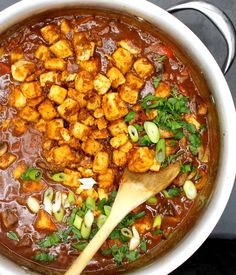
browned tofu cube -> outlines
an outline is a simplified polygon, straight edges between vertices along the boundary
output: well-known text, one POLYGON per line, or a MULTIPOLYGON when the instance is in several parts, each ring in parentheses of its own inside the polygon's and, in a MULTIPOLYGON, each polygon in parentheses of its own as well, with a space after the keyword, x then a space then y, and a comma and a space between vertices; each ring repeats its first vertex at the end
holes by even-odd
POLYGON ((40 115, 34 108, 27 106, 26 106, 19 112, 19 116, 23 119, 29 122, 37 122, 40 116, 40 115))
POLYGON ((124 49, 128 50, 131 54, 136 55, 142 52, 141 51, 136 45, 133 45, 135 44, 131 41, 133 40, 123 39, 125 40, 121 40, 119 43, 120 46, 124 49))
POLYGON ((136 75, 130 72, 128 74, 127 72, 126 79, 126 83, 124 83, 134 90, 140 91, 144 85, 144 81, 136 76, 136 75))
POLYGON ((88 139, 87 140, 83 142, 81 147, 84 152, 90 155, 94 155, 103 149, 103 145, 99 142, 90 138, 88 139))
POLYGON ((25 81, 26 78, 33 73, 35 68, 35 64, 31 62, 24 60, 18 60, 18 61, 14 63, 11 67, 11 70, 13 78, 18 81, 21 82, 25 81))
POLYGON ((81 174, 79 172, 68 169, 65 169, 64 172, 66 175, 66 180, 63 181, 63 185, 67 186, 71 188, 78 188, 80 185, 79 179, 81 178, 81 174))
POLYGON ((106 129, 107 127, 107 122, 104 117, 102 117, 96 120, 96 124, 99 130, 106 129))
POLYGON ((82 61, 79 62, 80 70, 83 70, 88 72, 94 75, 96 75, 98 73, 99 69, 99 62, 100 62, 97 58, 93 58, 93 59, 82 61))
POLYGON ((26 104, 26 98, 18 87, 14 87, 11 92, 9 98, 9 105, 16 108, 21 108, 25 106, 26 104))
POLYGON ((131 154, 130 157, 128 164, 128 167, 130 171, 137 172, 144 172, 148 171, 153 164, 154 162, 154 155, 148 147, 139 147, 134 149, 131 154))
POLYGON ((94 114, 93 114, 95 118, 102 118, 104 115, 103 109, 101 108, 97 108, 94 112, 94 114))
POLYGON ((74 99, 67 98, 62 104, 57 107, 58 112, 62 118, 66 119, 75 114, 78 110, 79 109, 79 105, 78 105, 77 101, 73 100, 74 99))
POLYGON ((127 157, 126 153, 120 150, 114 150, 113 153, 112 159, 115 165, 119 167, 121 167, 125 166, 125 165, 127 162, 127 157))
POLYGON ((125 124, 124 120, 119 119, 121 120, 117 120, 109 124, 108 128, 112 136, 116 136, 123 133, 128 133, 128 127, 126 123, 125 124))
POLYGON ((110 143, 113 148, 117 149, 121 146, 125 144, 128 140, 128 138, 127 134, 123 133, 116 135, 115 137, 111 138, 110 143))
POLYGON ((94 111, 101 106, 101 97, 99 95, 95 94, 94 96, 90 97, 87 103, 87 109, 91 111, 94 111))
POLYGON ((96 173, 101 174, 105 174, 107 171, 109 163, 109 155, 108 153, 104 151, 100 151, 95 155, 93 163, 93 171, 96 173))
POLYGON ((38 105, 44 100, 44 96, 40 96, 40 97, 33 98, 31 99, 27 99, 27 105, 31 107, 36 107, 38 105))
POLYGON ((44 65, 45 69, 51 70, 62 71, 66 70, 66 62, 61 58, 48 58, 50 59, 46 59, 44 65))
POLYGON ((83 93, 87 93, 89 91, 93 90, 94 80, 93 75, 86 71, 83 71, 79 72, 75 79, 75 89, 80 92, 83 93))
POLYGON ((117 88, 121 85, 125 83, 125 81, 126 81, 124 76, 123 75, 116 67, 113 67, 108 70, 107 75, 111 83, 112 87, 117 88))
POLYGON ((65 58, 69 57, 73 55, 73 52, 71 48, 70 44, 67 40, 63 39, 58 41, 50 47, 50 51, 59 58, 65 58))
POLYGON ((41 87, 45 87, 46 83, 54 83, 60 85, 59 77, 58 73, 54 72, 50 71, 52 72, 47 72, 40 75, 40 83, 41 87))
POLYGON ((47 137, 50 139, 56 140, 60 140, 61 138, 61 134, 60 130, 64 128, 64 124, 62 119, 55 119, 53 120, 48 122, 47 125, 47 137))
POLYGON ((40 97, 42 95, 42 91, 40 85, 38 81, 36 81, 34 82, 22 83, 20 86, 20 88, 22 92, 27 99, 32 99, 38 97, 40 97))
POLYGON ((147 58, 139 58, 139 59, 135 61, 134 65, 133 65, 136 72, 141 78, 145 79, 149 77, 154 73, 154 69, 153 65, 149 62, 147 58))
POLYGON ((32 194, 33 193, 37 193, 42 192, 43 189, 44 191, 47 186, 46 183, 38 181, 37 182, 35 181, 22 181, 20 191, 22 193, 28 193, 32 194))
POLYGON ((99 93, 97 94, 102 95, 106 93, 107 93, 111 86, 111 81, 105 76, 99 73, 95 78, 94 83, 94 89, 99 93))
POLYGON ((78 116, 78 120, 84 124, 88 126, 93 126, 95 124, 95 120, 93 116, 91 115, 89 111, 85 109, 81 109, 78 116))
POLYGON ((139 92, 136 90, 134 90, 127 85, 125 84, 121 86, 120 86, 119 90, 119 94, 122 100, 130 104, 136 104, 138 99, 139 92))
POLYGON ((39 105, 38 110, 43 119, 48 121, 51 120, 57 116, 57 112, 55 108, 50 100, 47 99, 45 100, 39 105))
POLYGON ((51 57, 51 53, 49 49, 44 45, 40 45, 37 49, 35 53, 35 57, 38 59, 45 61, 45 60, 50 58, 51 57))
POLYGON ((99 188, 104 188, 104 189, 108 188, 112 186, 114 181, 114 173, 112 169, 108 169, 106 173, 104 174, 100 174, 98 177, 98 182, 99 188))
POLYGON ((74 89, 70 88, 68 90, 68 97, 73 99, 77 101, 80 107, 81 108, 82 108, 86 107, 87 103, 87 100, 84 98, 86 98, 86 94, 78 91, 74 89))
POLYGON ((5 228, 9 229, 18 223, 18 216, 10 209, 4 209, 1 213, 1 218, 2 222, 5 227, 5 228))
POLYGON ((28 168, 25 162, 26 161, 19 161, 17 165, 13 172, 13 175, 15 179, 19 179, 21 176, 27 169, 28 168))
POLYGON ((16 155, 13 154, 9 152, 8 152, 4 154, 0 157, 0 169, 5 170, 3 169, 7 169, 14 161, 15 163, 16 157, 17 159, 16 155))
POLYGON ((26 132, 27 128, 27 122, 18 117, 14 117, 11 121, 12 133, 15 136, 20 136, 24 134, 26 132))
POLYGON ((89 137, 90 131, 90 127, 87 126, 79 122, 77 122, 73 124, 70 130, 71 134, 76 138, 83 141, 85 140, 89 137))
POLYGON ((133 61, 133 55, 127 50, 123 48, 118 48, 112 55, 113 60, 114 60, 116 67, 121 71, 123 75, 127 73, 130 69, 132 67, 133 61))
POLYGON ((44 39, 48 44, 52 44, 57 41, 60 37, 59 31, 57 27, 58 26, 52 25, 48 25, 40 29, 42 35, 44 39))
POLYGON ((71 31, 71 27, 69 23, 66 19, 63 18, 61 21, 61 34, 62 32, 65 36, 66 35, 71 31))
POLYGON ((110 121, 113 121, 123 117, 124 116, 128 113, 128 109, 125 103, 119 96, 117 93, 111 93, 103 95, 102 106, 106 119, 110 121))
POLYGON ((56 232, 57 230, 57 228, 53 221, 52 222, 51 216, 44 210, 42 209, 41 208, 37 214, 36 221, 35 219, 34 225, 35 229, 39 231, 56 232))
POLYGON ((60 86, 54 84, 54 85, 51 86, 48 96, 48 98, 58 104, 62 104, 64 101, 67 95, 67 90, 64 88, 60 86))
POLYGON ((78 33, 74 33, 73 39, 73 43, 75 50, 76 56, 76 60, 78 64, 81 61, 86 61, 90 59, 93 56, 95 48, 95 43, 88 40, 88 34, 84 32, 80 32, 78 33))
POLYGON ((165 98, 169 96, 170 96, 171 92, 171 89, 169 85, 163 82, 161 82, 155 90, 155 95, 156 97, 165 98))
POLYGON ((63 71, 61 75, 61 81, 64 82, 73 82, 75 79, 77 75, 77 73, 70 73, 67 71, 63 71))
POLYGON ((100 130, 93 130, 92 133, 92 138, 95 139, 107 139, 109 137, 109 133, 107 129, 102 129, 100 130))
POLYGON ((133 148, 133 144, 129 141, 128 140, 125 144, 119 147, 119 151, 123 151, 123 152, 127 153, 133 148))
MULTIPOLYGON (((11 63, 15 63, 17 61, 21 59, 23 59, 24 55, 22 51, 20 50, 16 50, 16 52, 11 52, 10 57, 10 59, 11 63)), ((0 55, 1 57, 1 53, 0 55)))
POLYGON ((47 128, 47 122, 43 119, 42 118, 40 119, 39 120, 35 125, 34 123, 34 128, 40 132, 46 132, 47 128))
POLYGON ((76 157, 75 152, 71 149, 69 145, 65 144, 62 145, 58 147, 53 148, 53 162, 57 165, 65 167, 71 164, 76 162, 76 157))

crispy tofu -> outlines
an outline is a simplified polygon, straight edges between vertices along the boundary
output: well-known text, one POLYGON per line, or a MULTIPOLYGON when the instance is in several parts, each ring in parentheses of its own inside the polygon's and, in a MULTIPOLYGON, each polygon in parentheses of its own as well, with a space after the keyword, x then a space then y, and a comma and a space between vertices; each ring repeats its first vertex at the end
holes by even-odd
POLYGON ((57 116, 57 112, 55 108, 50 100, 47 99, 45 100, 39 105, 38 110, 43 119, 48 121, 51 120, 57 116))
POLYGON ((152 166, 150 167, 150 171, 158 172, 159 171, 161 167, 161 163, 157 161, 155 157, 154 156, 154 161, 152 166))
POLYGON ((138 91, 134 90, 127 85, 125 84, 121 86, 120 86, 119 90, 119 94, 122 100, 130 104, 136 104, 138 99, 138 95, 139 95, 138 91))
POLYGON ((89 137, 90 131, 90 127, 87 126, 79 122, 75 122, 71 127, 70 129, 70 133, 76 138, 80 140, 84 141, 89 137))
POLYGON ((41 209, 40 209, 37 214, 36 221, 35 219, 34 225, 35 229, 39 231, 44 231, 55 232, 57 231, 57 227, 56 226, 52 220, 51 217, 45 210, 41 209))
POLYGON ((47 83, 54 83, 60 85, 60 83, 58 73, 50 71, 51 72, 47 72, 40 75, 40 83, 41 87, 45 87, 47 83))
POLYGON ((83 71, 79 72, 75 79, 75 89, 80 92, 85 93, 89 91, 93 90, 94 82, 94 80, 93 75, 86 71, 83 71))
POLYGON ((138 75, 140 77, 143 79, 145 79, 149 77, 154 73, 154 69, 153 65, 149 62, 147 58, 138 58, 140 59, 136 60, 133 66, 135 70, 135 71, 138 75))
POLYGON ((11 121, 12 133, 15 136, 20 136, 24 134, 26 132, 27 128, 27 122, 18 117, 14 117, 11 121))
POLYGON ((78 188, 80 185, 79 179, 81 178, 81 174, 79 172, 68 169, 65 169, 64 172, 66 175, 66 180, 63 181, 63 185, 67 186, 71 188, 78 188))
POLYGON ((78 64, 81 61, 86 61, 90 59, 93 56, 95 48, 95 44, 94 42, 90 42, 88 38, 88 34, 84 32, 80 32, 78 33, 74 33, 73 39, 73 43, 75 50, 76 56, 76 60, 78 64))
POLYGON ((95 155, 93 163, 93 171, 96 173, 101 174, 105 174, 107 171, 109 163, 109 155, 108 153, 104 151, 100 151, 95 155))
POLYGON ((128 133, 128 128, 127 124, 122 120, 120 119, 118 120, 117 120, 109 124, 108 128, 112 136, 116 136, 123 133, 128 133))
POLYGON ((52 151, 53 164, 54 162, 56 166, 57 165, 65 167, 71 164, 76 162, 76 156, 75 152, 71 149, 69 145, 65 144, 62 145, 57 147, 54 147, 52 151))
POLYGON ((35 54, 35 56, 36 58, 41 60, 44 61, 47 59, 49 59, 51 57, 51 53, 49 49, 49 48, 44 45, 39 45, 39 46, 36 51, 35 54))
POLYGON ((9 152, 8 152, 4 154, 0 157, 0 169, 4 170, 8 168, 10 165, 14 163, 17 157, 15 157, 17 156, 9 152))
POLYGON ((49 48, 51 52, 59 58, 65 58, 69 57, 73 55, 73 52, 71 48, 70 44, 67 40, 63 39, 61 39, 55 43, 49 48))
POLYGON ((112 169, 108 169, 106 173, 104 174, 102 174, 98 175, 98 182, 99 188, 101 188, 105 189, 111 187, 114 181, 114 173, 112 169))
POLYGON ((103 117, 104 115, 103 109, 101 108, 97 108, 94 112, 94 114, 93 114, 95 118, 97 118, 98 119, 103 117))
POLYGON ((50 59, 46 59, 44 65, 45 69, 49 70, 62 71, 66 70, 66 62, 61 58, 48 58, 50 59))
POLYGON ((88 126, 93 126, 95 124, 95 120, 93 116, 91 115, 89 111, 85 109, 81 109, 78 116, 78 120, 82 123, 88 126))
POLYGON ((104 117, 102 117, 96 120, 96 124, 99 130, 102 130, 107 128, 107 122, 104 117))
POLYGON ((27 169, 28 168, 25 162, 24 161, 20 161, 17 165, 13 172, 13 175, 15 179, 19 179, 21 176, 27 169))
POLYGON ((154 163, 154 157, 149 148, 147 147, 137 147, 139 148, 135 148, 133 152, 131 153, 130 158, 128 163, 128 167, 130 171, 135 172, 145 172, 149 170, 150 168, 154 163))
POLYGON ((196 128, 198 132, 199 130, 201 125, 197 120, 195 116, 196 115, 190 114, 186 114, 185 113, 184 118, 188 123, 193 124, 196 128))
POLYGON ((125 144, 128 140, 128 138, 127 134, 123 133, 116 135, 115 137, 111 138, 110 143, 113 148, 117 149, 121 146, 125 144))
POLYGON ((34 124, 34 128, 40 132, 46 132, 47 128, 47 123, 44 119, 40 118, 38 122, 34 124))
POLYGON ((107 139, 109 136, 108 130, 106 129, 102 129, 100 130, 93 130, 92 133, 92 137, 95 139, 107 139))
POLYGON ((78 110, 79 109, 79 105, 78 105, 77 101, 74 100, 70 98, 67 98, 62 104, 57 107, 58 112, 62 118, 66 119, 71 116, 75 114, 78 110))
POLYGON ((61 132, 60 132, 63 127, 64 129, 64 126, 63 119, 55 119, 53 120, 48 122, 47 125, 47 137, 50 139, 56 140, 60 140, 61 138, 61 132))
POLYGON ((131 68, 133 63, 133 55, 127 50, 123 48, 118 48, 112 55, 112 57, 114 61, 116 67, 120 70, 123 75, 127 73, 131 68))
POLYGON ((117 88, 121 85, 125 83, 126 80, 122 73, 121 74, 120 70, 115 67, 110 68, 107 72, 107 74, 106 74, 109 79, 111 83, 112 87, 117 88))
POLYGON ((9 98, 9 105, 16 108, 21 108, 25 106, 27 102, 26 98, 19 88, 18 87, 14 87, 11 92, 9 98))
POLYGON ((75 79, 77 75, 77 73, 70 73, 67 71, 63 71, 61 75, 61 81, 64 82, 73 82, 75 79))
POLYGON ((136 55, 140 53, 142 51, 135 45, 134 45, 132 41, 127 39, 123 39, 125 40, 121 40, 119 43, 120 46, 124 49, 128 50, 131 54, 136 55))
POLYGON ((23 193, 39 193, 47 187, 46 183, 45 183, 41 181, 22 181, 21 184, 20 192, 23 193))
POLYGON ((52 44, 56 42, 58 39, 59 41, 60 36, 59 31, 57 27, 57 26, 51 24, 49 25, 48 25, 40 29, 41 34, 44 39, 48 44, 52 44))
POLYGON ((156 97, 165 98, 169 97, 171 93, 171 89, 169 85, 163 82, 161 82, 155 90, 155 95, 156 97))
POLYGON ((125 165, 127 162, 127 157, 126 153, 120 150, 114 150, 113 152, 112 159, 115 165, 119 167, 121 167, 125 166, 125 165))
POLYGON ((78 171, 81 173, 82 177, 87 178, 95 176, 94 175, 94 174, 93 170, 89 168, 80 167, 79 166, 78 171))
POLYGON ((99 61, 100 63, 99 59, 95 58, 93 58, 93 59, 81 61, 79 63, 80 68, 81 72, 83 70, 88 72, 94 75, 96 75, 98 73, 99 69, 99 61))
POLYGON ((128 109, 125 103, 119 96, 117 93, 108 93, 103 96, 102 102, 102 106, 104 113, 105 116, 107 120, 112 121, 116 120, 123 117, 124 116, 128 113, 128 109))
POLYGON ((19 50, 15 52, 11 52, 10 57, 11 64, 12 63, 14 63, 19 60, 24 58, 24 55, 22 51, 20 50, 19 50))
POLYGON ((140 91, 144 85, 144 81, 136 76, 136 75, 131 72, 128 72, 126 75, 126 84, 132 89, 138 91, 140 91))
POLYGON ((128 140, 125 144, 119 147, 119 150, 124 152, 127 153, 133 148, 133 144, 128 140))
POLYGON ((40 97, 33 98, 31 99, 27 99, 27 105, 31 107, 36 107, 38 105, 44 100, 44 96, 40 96, 40 97))
POLYGON ((62 32, 65 36, 66 35, 71 31, 71 27, 69 23, 66 19, 63 18, 61 21, 61 27, 60 25, 61 29, 61 34, 62 32))
POLYGON ((87 109, 91 111, 94 111, 101 106, 101 97, 99 95, 95 94, 94 96, 90 97, 87 103, 87 109))
POLYGON ((38 97, 40 97, 42 95, 42 91, 40 85, 38 81, 33 81, 35 82, 22 83, 20 86, 20 88, 22 92, 27 99, 32 99, 38 97))
POLYGON ((62 137, 64 141, 69 143, 71 141, 71 137, 68 129, 66 128, 62 128, 60 129, 61 137, 62 137))
POLYGON ((23 119, 29 122, 37 122, 40 116, 40 114, 33 108, 29 106, 25 106, 19 113, 19 116, 23 119))
POLYGON ((31 62, 24 60, 21 59, 14 63, 11 67, 12 77, 13 75, 14 80, 21 82, 25 81, 28 76, 32 74, 35 68, 35 64, 31 62))
POLYGON ((90 138, 88 139, 87 140, 83 142, 81 147, 84 152, 90 155, 94 155, 103 149, 103 145, 97 141, 90 138))
POLYGON ((103 94, 107 93, 111 86, 111 81, 105 76, 99 73, 99 75, 98 73, 94 80, 94 88, 100 96, 101 95, 105 95, 103 94))
POLYGON ((67 90, 64 88, 60 86, 53 84, 55 85, 52 85, 48 94, 48 98, 53 101, 57 104, 62 104, 64 101, 67 95, 67 90))

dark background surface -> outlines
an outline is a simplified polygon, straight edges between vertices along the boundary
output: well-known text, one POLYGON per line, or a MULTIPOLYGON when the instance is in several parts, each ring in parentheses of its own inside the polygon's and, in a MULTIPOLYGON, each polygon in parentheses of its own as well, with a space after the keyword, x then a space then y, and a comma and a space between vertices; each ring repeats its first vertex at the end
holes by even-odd
MULTIPOLYGON (((223 38, 218 31, 211 22, 206 19, 203 15, 195 11, 188 10, 175 13, 176 18, 177 17, 184 23, 201 39, 211 52, 219 64, 222 65, 224 61, 226 54, 226 45, 223 38)), ((212 231, 211 237, 232 238, 236 238, 236 185, 234 188, 227 206, 221 218, 213 232, 212 231)), ((210 0, 207 2, 214 4, 220 8, 230 17, 236 27, 236 0, 210 0)), ((236 61, 235 61, 226 76, 227 81, 231 90, 232 95, 234 99, 234 102, 236 102, 236 61)), ((156 4, 165 9, 170 7, 175 4, 181 2, 177 0, 149 0, 156 4)), ((0 10, 1 10, 17 2, 17 0, 0 0, 0 10)), ((235 122, 232 122, 232 127, 235 127, 235 122)), ((134 0, 126 0, 129 1, 136 1, 134 0)))

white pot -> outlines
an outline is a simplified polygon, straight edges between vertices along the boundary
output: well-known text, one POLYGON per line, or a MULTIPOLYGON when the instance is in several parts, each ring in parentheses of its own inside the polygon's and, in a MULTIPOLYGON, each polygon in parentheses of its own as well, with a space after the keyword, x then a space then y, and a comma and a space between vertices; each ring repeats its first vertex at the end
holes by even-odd
MULTIPOLYGON (((6 9, 0 13, 0 34, 13 25, 31 16, 51 9, 66 8, 78 6, 88 6, 105 7, 114 11, 123 11, 142 18, 157 26, 168 36, 173 38, 184 50, 201 69, 211 91, 213 95, 218 112, 220 127, 220 161, 214 191, 208 204, 194 226, 182 240, 164 256, 158 259, 150 265, 136 271, 135 274, 142 274, 157 275, 167 274, 179 266, 196 251, 211 233, 223 212, 229 198, 233 185, 235 177, 236 135, 236 129, 235 125, 236 117, 233 101, 227 84, 225 78, 215 60, 207 49, 199 39, 181 22, 164 10, 144 0, 58 0, 54 1, 50 0, 24 0, 6 9)), ((8 275, 13 274, 19 275, 29 273, 7 260, 1 258, 0 274, 8 275)), ((231 56, 234 53, 230 52, 231 56)))

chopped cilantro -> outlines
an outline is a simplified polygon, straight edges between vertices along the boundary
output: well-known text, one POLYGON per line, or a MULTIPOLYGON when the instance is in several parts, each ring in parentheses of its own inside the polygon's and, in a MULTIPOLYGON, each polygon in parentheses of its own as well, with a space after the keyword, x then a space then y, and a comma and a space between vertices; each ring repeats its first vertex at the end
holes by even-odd
POLYGON ((104 256, 110 255, 112 252, 113 251, 109 248, 107 249, 101 250, 101 254, 104 256))
POLYGON ((17 241, 19 241, 19 237, 18 236, 15 232, 11 231, 10 231, 6 233, 7 237, 12 240, 17 241))
POLYGON ((127 112, 129 113, 125 116, 124 121, 128 123, 134 119, 136 115, 136 112, 134 111, 130 111, 132 112, 127 112))
POLYGON ((194 180, 197 181, 202 177, 200 173, 199 172, 195 175, 194 180))
POLYGON ((143 131, 144 127, 138 124, 134 124, 133 126, 138 130, 136 131, 141 131, 139 132, 143 131))
POLYGON ((33 259, 39 261, 43 261, 50 262, 55 260, 55 256, 53 255, 42 252, 41 252, 39 253, 38 253, 32 257, 33 259))
POLYGON ((160 235, 158 234, 162 235, 163 234, 163 230, 157 229, 151 232, 153 233, 151 234, 156 235, 160 235))
POLYGON ((195 134, 190 134, 188 138, 189 142, 189 148, 191 152, 193 155, 197 155, 199 148, 201 144, 201 139, 199 134, 197 133, 195 134))
POLYGON ((104 206, 107 202, 106 198, 103 198, 98 204, 98 210, 100 210, 103 215, 104 213, 104 206))
POLYGON ((134 250, 130 252, 131 253, 126 254, 126 258, 131 262, 135 261, 136 260, 140 257, 140 255, 137 249, 134 250))
POLYGON ((172 197, 178 196, 181 192, 180 188, 176 187, 172 188, 169 188, 167 191, 169 196, 172 197))
POLYGON ((185 173, 192 172, 195 167, 193 167, 191 163, 186 163, 188 164, 182 164, 181 166, 181 170, 179 170, 183 173, 185 173))
POLYGON ((157 88, 158 87, 161 80, 161 78, 162 77, 158 76, 154 78, 153 81, 154 88, 157 88))
POLYGON ((145 238, 143 237, 140 243, 140 249, 144 252, 146 253, 147 251, 147 243, 145 238))
POLYGON ((140 146, 150 146, 152 143, 149 137, 147 136, 149 135, 144 135, 144 136, 140 138, 139 142, 140 146))
POLYGON ((82 242, 84 243, 76 243, 72 244, 72 247, 80 251, 83 251, 88 244, 87 242, 82 242))
POLYGON ((51 247, 60 243, 61 241, 58 235, 59 234, 53 233, 49 235, 44 239, 37 242, 37 244, 42 248, 47 248, 51 247))

